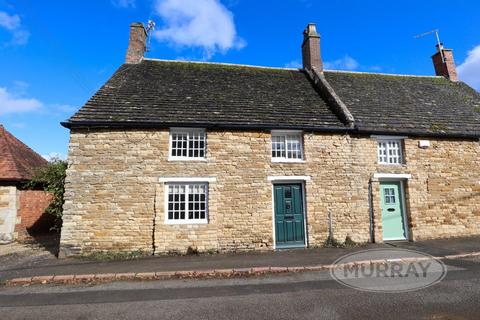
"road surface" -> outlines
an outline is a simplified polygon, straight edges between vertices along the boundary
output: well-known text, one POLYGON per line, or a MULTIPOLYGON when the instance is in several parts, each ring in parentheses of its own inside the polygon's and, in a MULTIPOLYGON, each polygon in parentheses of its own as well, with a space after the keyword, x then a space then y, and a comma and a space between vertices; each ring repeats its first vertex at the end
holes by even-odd
POLYGON ((480 258, 473 258, 461 260, 447 260, 448 273, 445 279, 432 287, 408 293, 370 293, 347 288, 332 280, 328 272, 314 272, 278 275, 241 279, 207 280, 190 280, 131 282, 119 282, 95 285, 44 285, 25 287, 4 287, 0 289, 0 319, 165 319, 384 319, 433 319, 437 320, 456 319, 480 319, 480 258))

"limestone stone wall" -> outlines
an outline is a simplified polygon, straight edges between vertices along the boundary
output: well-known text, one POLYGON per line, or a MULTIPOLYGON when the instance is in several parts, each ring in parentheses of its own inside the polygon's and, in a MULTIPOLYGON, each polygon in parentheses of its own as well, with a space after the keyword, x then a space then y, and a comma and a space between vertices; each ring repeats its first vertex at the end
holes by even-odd
POLYGON ((15 227, 17 216, 17 190, 15 186, 0 186, 0 243, 4 242, 8 242, 12 241, 15 237, 15 227))
MULTIPOLYGON (((405 164, 394 168, 390 166, 376 166, 376 172, 410 173, 413 177, 404 182, 405 187, 407 211, 411 240, 471 235, 480 233, 480 142, 476 141, 447 140, 425 139, 430 141, 430 147, 423 149, 418 147, 419 139, 405 139, 405 164)), ((372 179, 374 194, 374 211, 376 226, 376 239, 381 240, 381 223, 379 203, 379 181, 372 179)))
POLYGON ((358 242, 371 241, 371 226, 374 226, 375 241, 381 241, 381 224, 378 193, 378 181, 372 178, 374 173, 409 173, 413 176, 406 184, 409 221, 413 239, 429 238, 479 233, 479 171, 476 166, 480 151, 479 142, 467 141, 433 140, 430 149, 419 149, 417 139, 406 139, 406 164, 394 167, 376 165, 376 141, 369 137, 305 132, 304 137, 305 162, 301 163, 271 163, 269 132, 207 131, 207 161, 168 161, 169 130, 72 130, 69 153, 69 166, 67 174, 61 249, 66 254, 75 254, 97 250, 140 250, 159 253, 174 251, 185 252, 189 246, 201 250, 268 250, 273 248, 272 182, 267 180, 267 176, 311 176, 305 183, 308 242, 310 246, 321 245, 328 235, 328 211, 332 215, 334 236, 341 241, 348 235, 358 242), (165 225, 164 184, 159 182, 159 177, 215 177, 216 181, 209 184, 209 223, 201 225, 165 225))
POLYGON ((363 163, 365 173, 369 175, 371 186, 370 197, 373 234, 373 241, 382 243, 382 232, 380 198, 380 183, 382 179, 373 178, 375 173, 393 174, 410 174, 411 178, 401 180, 404 186, 406 211, 409 240, 414 240, 463 236, 480 234, 480 169, 478 165, 480 157, 480 143, 475 140, 437 139, 427 138, 406 138, 404 142, 404 165, 378 165, 376 158, 376 139, 370 139, 365 149, 358 153, 362 157, 369 157, 369 160, 363 163), (419 140, 430 140, 430 148, 419 148, 419 140))

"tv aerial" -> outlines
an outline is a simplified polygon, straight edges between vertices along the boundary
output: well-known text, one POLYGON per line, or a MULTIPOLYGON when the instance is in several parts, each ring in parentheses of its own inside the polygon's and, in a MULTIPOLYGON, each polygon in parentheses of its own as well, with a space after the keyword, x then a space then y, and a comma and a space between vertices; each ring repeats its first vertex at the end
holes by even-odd
POLYGON ((148 44, 146 50, 147 52, 150 51, 151 35, 152 31, 154 30, 156 25, 154 21, 152 20, 148 20, 147 24, 146 29, 148 40, 148 44))
POLYGON ((440 40, 439 35, 439 29, 433 29, 433 30, 416 35, 414 38, 417 39, 424 37, 431 34, 435 34, 437 42, 437 46, 441 55, 443 63, 444 61, 445 63, 445 59, 442 48, 443 48, 443 45, 440 40))

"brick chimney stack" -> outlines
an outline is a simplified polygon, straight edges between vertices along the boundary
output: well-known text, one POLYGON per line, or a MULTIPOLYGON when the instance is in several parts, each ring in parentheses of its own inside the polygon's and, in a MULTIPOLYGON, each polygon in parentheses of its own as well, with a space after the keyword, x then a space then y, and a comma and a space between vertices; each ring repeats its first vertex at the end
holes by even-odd
POLYGON ((143 57, 146 50, 147 33, 142 23, 137 22, 131 24, 130 29, 130 34, 129 43, 126 56, 126 64, 135 64, 140 63, 143 57))
POLYGON ((437 76, 442 76, 453 81, 458 81, 457 75, 456 68, 453 56, 453 50, 444 48, 442 43, 436 45, 437 51, 432 57, 432 59, 434 66, 435 72, 437 76))
POLYGON ((302 45, 302 57, 303 67, 309 70, 314 69, 318 72, 323 72, 323 64, 321 56, 320 47, 320 36, 316 30, 316 25, 313 23, 309 23, 303 32, 304 38, 302 45))

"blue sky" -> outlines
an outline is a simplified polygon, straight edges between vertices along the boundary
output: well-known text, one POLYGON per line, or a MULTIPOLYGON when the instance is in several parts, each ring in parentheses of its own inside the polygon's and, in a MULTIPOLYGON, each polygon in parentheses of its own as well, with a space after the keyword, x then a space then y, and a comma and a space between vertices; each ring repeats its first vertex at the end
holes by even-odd
POLYGON ((57 153, 65 157, 68 146, 68 130, 58 124, 79 109, 124 61, 128 41, 129 23, 136 21, 146 22, 150 18, 157 23, 151 41, 151 50, 146 56, 167 59, 200 60, 283 67, 298 67, 301 61, 302 30, 308 22, 315 22, 321 35, 322 56, 328 68, 359 71, 432 75, 433 69, 430 57, 434 52, 435 39, 433 35, 414 40, 414 35, 436 28, 440 29, 440 36, 446 47, 452 48, 461 78, 480 91, 480 1, 409 1, 331 1, 295 0, 270 1, 240 0, 108 0, 65 1, 0 0, 0 122, 11 132, 42 155, 57 153))

